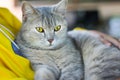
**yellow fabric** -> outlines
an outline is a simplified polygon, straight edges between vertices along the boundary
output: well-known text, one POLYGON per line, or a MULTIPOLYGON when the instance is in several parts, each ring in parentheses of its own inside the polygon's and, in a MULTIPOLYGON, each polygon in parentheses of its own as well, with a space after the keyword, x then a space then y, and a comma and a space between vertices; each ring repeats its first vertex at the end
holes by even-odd
POLYGON ((75 28, 73 29, 75 30, 87 30, 85 28, 77 27, 75 28))
MULTIPOLYGON (((27 59, 20 56, 14 53, 14 52, 11 45, 11 41, 0 31, 0 75, 0 80, 33 80, 33 77, 34 73, 31 68, 30 65, 29 59, 28 61, 27 59)), ((15 36, 19 30, 20 26, 21 26, 21 22, 14 16, 9 12, 10 11, 4 8, 0 8, 0 24, 4 25, 7 28, 11 31, 12 31, 12 32, 15 36)), ((1 26, 0 25, 0 29, 1 31, 1 29, 6 33, 13 39, 14 39, 14 35, 13 37, 6 29, 1 26)))

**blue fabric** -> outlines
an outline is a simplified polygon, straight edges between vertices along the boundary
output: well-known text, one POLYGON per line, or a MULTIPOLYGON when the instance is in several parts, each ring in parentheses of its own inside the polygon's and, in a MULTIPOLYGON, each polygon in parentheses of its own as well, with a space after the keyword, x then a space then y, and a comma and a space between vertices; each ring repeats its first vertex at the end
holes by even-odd
POLYGON ((20 50, 21 49, 19 49, 12 43, 11 43, 13 50, 15 53, 21 56, 23 56, 23 55, 20 50))

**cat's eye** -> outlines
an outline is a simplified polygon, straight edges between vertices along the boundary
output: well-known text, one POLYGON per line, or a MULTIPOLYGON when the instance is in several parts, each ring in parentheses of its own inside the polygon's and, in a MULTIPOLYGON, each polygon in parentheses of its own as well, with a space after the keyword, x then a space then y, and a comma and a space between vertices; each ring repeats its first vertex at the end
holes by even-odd
POLYGON ((54 30, 55 31, 59 31, 61 29, 61 25, 59 25, 55 27, 54 30))
POLYGON ((36 29, 37 31, 42 33, 43 31, 44 33, 44 29, 41 27, 36 27, 36 29))

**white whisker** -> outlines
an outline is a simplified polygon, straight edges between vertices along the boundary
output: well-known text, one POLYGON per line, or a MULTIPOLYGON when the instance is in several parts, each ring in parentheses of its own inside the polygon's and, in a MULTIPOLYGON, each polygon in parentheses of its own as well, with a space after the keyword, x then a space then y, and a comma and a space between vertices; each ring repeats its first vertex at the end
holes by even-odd
POLYGON ((18 46, 7 34, 0 28, 0 30, 6 37, 7 38, 19 49, 20 49, 18 46))
POLYGON ((13 37, 15 36, 11 31, 1 24, 0 25, 0 26, 10 33, 13 37))

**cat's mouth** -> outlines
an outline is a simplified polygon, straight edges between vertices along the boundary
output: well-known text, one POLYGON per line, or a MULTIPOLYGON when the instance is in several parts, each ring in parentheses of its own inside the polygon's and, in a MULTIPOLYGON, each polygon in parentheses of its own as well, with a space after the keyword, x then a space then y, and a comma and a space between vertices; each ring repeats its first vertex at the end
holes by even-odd
POLYGON ((50 43, 49 46, 52 46, 52 43, 50 43))

